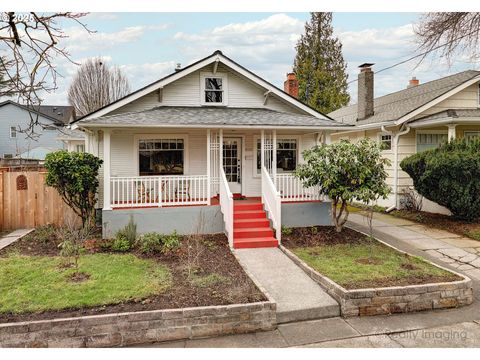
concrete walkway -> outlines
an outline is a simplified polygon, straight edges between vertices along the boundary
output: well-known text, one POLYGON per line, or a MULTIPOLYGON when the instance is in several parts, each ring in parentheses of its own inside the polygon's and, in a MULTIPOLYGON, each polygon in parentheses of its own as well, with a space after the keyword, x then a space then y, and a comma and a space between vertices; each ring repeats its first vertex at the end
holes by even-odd
MULTIPOLYGON (((426 258, 441 265, 463 273, 468 276, 473 280, 480 281, 480 241, 473 240, 465 237, 442 230, 435 229, 407 220, 397 218, 391 215, 374 213, 373 226, 374 236, 392 244, 406 251, 414 252, 415 254, 426 258)), ((348 225, 354 229, 369 233, 368 224, 365 216, 361 212, 350 214, 348 225)))
POLYGON ((35 229, 18 229, 8 234, 1 238, 0 239, 0 250, 4 248, 13 243, 24 236, 25 236, 34 230, 35 229))
POLYGON ((236 250, 236 253, 241 263, 257 280, 266 290, 277 303, 277 321, 280 323, 312 319, 318 319, 339 316, 340 312, 338 303, 298 267, 281 251, 277 248, 261 248, 257 249, 248 249, 236 250))

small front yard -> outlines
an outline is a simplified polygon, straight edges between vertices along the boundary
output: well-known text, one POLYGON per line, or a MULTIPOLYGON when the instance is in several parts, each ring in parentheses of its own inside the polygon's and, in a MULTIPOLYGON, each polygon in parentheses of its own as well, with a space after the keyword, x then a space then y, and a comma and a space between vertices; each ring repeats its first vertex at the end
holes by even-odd
MULTIPOLYGON (((245 273, 229 250, 227 239, 223 234, 199 236, 178 236, 177 245, 166 252, 151 246, 148 252, 138 244, 123 252, 115 251, 112 243, 94 237, 86 242, 84 253, 79 259, 79 275, 73 276, 75 270, 71 263, 71 259, 60 255, 58 232, 48 227, 43 227, 0 251, 0 322, 46 319, 54 317, 71 317, 107 313, 246 303, 266 300, 264 296, 245 273)), ((177 239, 177 235, 171 237, 177 239)))
POLYGON ((291 228, 291 234, 283 235, 282 244, 290 250, 308 265, 320 273, 334 281, 348 290, 365 288, 412 285, 461 280, 458 276, 434 266, 417 257, 407 255, 399 252, 379 242, 349 228, 344 228, 341 233, 337 233, 333 227, 291 228))

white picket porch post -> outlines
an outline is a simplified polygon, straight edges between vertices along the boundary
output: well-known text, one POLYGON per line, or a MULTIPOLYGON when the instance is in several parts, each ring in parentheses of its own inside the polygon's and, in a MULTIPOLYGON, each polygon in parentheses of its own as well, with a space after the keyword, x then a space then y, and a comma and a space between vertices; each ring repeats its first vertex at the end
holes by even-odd
POLYGON ((111 210, 111 194, 110 185, 111 185, 110 181, 111 173, 110 175, 111 169, 111 134, 110 130, 104 130, 103 133, 103 161, 104 159, 103 168, 103 210, 111 210))
POLYGON ((218 163, 219 169, 219 177, 221 173, 220 170, 223 169, 223 129, 220 129, 219 132, 219 165, 218 163))
POLYGON ((275 128, 272 132, 272 163, 271 165, 272 177, 274 185, 277 186, 277 138, 277 134, 275 128))

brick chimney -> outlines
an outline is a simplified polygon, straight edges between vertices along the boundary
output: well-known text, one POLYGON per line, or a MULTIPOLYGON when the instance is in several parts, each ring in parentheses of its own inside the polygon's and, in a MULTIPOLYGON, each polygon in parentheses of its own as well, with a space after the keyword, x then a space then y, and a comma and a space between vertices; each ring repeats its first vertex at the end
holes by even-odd
POLYGON ((289 73, 288 72, 286 81, 284 83, 284 91, 290 95, 296 98, 298 98, 299 85, 295 74, 293 73, 289 73))
POLYGON ((407 88, 415 87, 415 86, 419 85, 419 80, 415 77, 411 77, 413 78, 409 80, 409 84, 408 84, 407 88))
POLYGON ((358 100, 357 119, 360 120, 366 119, 374 114, 374 74, 371 68, 374 64, 372 63, 365 63, 359 66, 360 70, 358 77, 358 100))

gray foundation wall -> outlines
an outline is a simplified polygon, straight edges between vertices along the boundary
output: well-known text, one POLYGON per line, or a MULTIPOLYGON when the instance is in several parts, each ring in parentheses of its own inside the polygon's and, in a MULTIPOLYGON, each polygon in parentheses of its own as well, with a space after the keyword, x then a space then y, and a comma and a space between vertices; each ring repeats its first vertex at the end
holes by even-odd
POLYGON ((137 230, 140 235, 149 232, 156 232, 166 234, 172 233, 175 229, 181 235, 198 234, 211 234, 224 232, 223 216, 220 210, 220 205, 214 206, 196 206, 134 209, 106 210, 102 211, 103 238, 113 238, 116 232, 127 224, 131 215, 137 225, 137 230))
POLYGON ((322 226, 332 225, 331 218, 331 202, 300 202, 298 203, 282 203, 281 211, 282 213, 282 226, 287 227, 293 227, 322 226))

